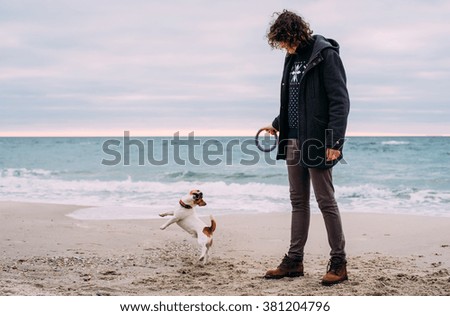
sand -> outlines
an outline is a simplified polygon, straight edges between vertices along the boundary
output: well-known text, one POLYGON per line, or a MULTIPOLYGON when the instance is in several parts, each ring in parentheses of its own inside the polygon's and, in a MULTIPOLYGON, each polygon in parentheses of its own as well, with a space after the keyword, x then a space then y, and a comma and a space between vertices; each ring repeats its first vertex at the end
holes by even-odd
POLYGON ((289 246, 290 213, 273 213, 254 215, 228 215, 215 217, 218 223, 209 265, 197 264, 198 253, 196 241, 175 225, 160 232, 159 227, 166 219, 142 220, 80 221, 66 215, 83 206, 10 202, 0 202, 0 295, 150 295, 154 296, 203 295, 321 295, 348 295, 352 296, 375 295, 402 295, 435 296, 450 295, 450 218, 395 215, 342 213, 347 243, 349 281, 329 287, 321 286, 320 281, 326 269, 329 251, 323 221, 320 215, 313 215, 305 257, 305 277, 266 281, 263 277, 266 270, 277 266, 289 246))

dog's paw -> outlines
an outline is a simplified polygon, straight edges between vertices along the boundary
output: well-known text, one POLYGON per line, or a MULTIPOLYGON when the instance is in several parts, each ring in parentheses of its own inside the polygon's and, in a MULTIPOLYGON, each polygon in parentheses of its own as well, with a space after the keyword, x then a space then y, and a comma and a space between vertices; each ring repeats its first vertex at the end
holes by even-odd
POLYGON ((160 226, 160 230, 163 230, 167 227, 163 225, 164 226, 160 226))
POLYGON ((167 215, 164 213, 160 213, 159 215, 160 217, 164 217, 167 215))

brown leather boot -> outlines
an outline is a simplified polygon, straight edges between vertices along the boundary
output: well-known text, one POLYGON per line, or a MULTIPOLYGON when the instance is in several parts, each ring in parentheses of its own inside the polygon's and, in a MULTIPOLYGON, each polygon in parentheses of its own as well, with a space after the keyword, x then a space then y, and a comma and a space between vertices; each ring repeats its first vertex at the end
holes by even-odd
POLYGON ((304 275, 303 269, 303 265, 302 261, 293 259, 285 255, 280 265, 276 269, 268 270, 264 277, 267 279, 279 279, 285 277, 298 277, 304 275))
POLYGON ((323 276, 322 281, 322 285, 326 285, 327 286, 339 283, 348 280, 347 270, 346 267, 346 263, 347 263, 345 259, 337 257, 335 257, 330 259, 327 269, 327 273, 323 276))

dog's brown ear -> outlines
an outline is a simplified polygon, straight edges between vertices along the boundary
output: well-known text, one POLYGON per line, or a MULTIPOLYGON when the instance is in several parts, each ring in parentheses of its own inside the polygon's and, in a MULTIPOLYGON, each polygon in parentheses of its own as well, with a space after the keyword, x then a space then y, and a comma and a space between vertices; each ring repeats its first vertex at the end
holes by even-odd
POLYGON ((205 206, 208 204, 202 199, 198 199, 200 200, 196 200, 195 199, 194 204, 196 204, 200 206, 205 206))

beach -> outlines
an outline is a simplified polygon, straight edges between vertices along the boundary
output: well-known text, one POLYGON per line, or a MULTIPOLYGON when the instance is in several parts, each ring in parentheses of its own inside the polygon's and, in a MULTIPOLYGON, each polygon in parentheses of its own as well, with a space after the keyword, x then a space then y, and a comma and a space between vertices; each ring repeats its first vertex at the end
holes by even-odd
POLYGON ((163 231, 158 228, 167 219, 105 220, 79 220, 67 215, 85 206, 2 201, 0 205, 0 295, 26 296, 33 295, 93 296, 98 295, 146 295, 157 296, 208 295, 321 296, 348 295, 352 296, 381 295, 435 296, 450 295, 450 218, 444 217, 366 213, 343 213, 342 218, 346 237, 349 281, 326 288, 319 283, 326 270, 329 249, 323 221, 320 214, 312 214, 309 238, 305 251, 305 277, 266 281, 263 277, 266 270, 277 266, 289 247, 290 212, 216 215, 217 226, 209 264, 203 265, 196 262, 199 255, 196 241, 175 224, 163 231))

